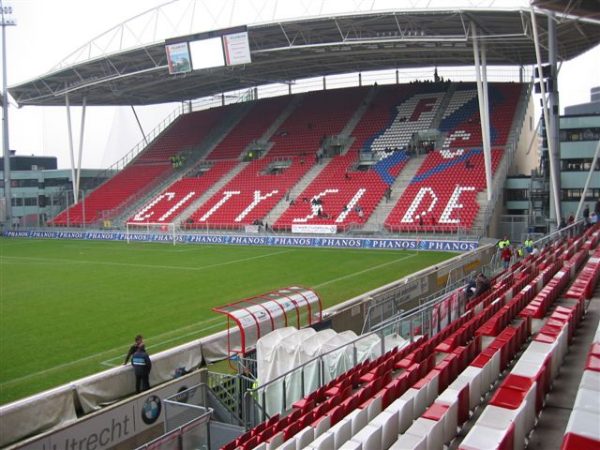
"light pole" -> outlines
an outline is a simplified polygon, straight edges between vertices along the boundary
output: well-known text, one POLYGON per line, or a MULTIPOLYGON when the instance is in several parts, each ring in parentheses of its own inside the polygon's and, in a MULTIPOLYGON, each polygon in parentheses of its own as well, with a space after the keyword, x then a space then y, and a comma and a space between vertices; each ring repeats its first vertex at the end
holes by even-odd
POLYGON ((10 229, 11 223, 12 211, 10 171, 9 129, 8 124, 8 105, 7 82, 6 44, 6 26, 15 26, 16 22, 12 16, 13 12, 12 6, 6 5, 0 0, 0 25, 2 28, 2 62, 3 72, 2 99, 3 121, 3 148, 4 168, 3 166, 4 176, 5 212, 5 226, 10 229))

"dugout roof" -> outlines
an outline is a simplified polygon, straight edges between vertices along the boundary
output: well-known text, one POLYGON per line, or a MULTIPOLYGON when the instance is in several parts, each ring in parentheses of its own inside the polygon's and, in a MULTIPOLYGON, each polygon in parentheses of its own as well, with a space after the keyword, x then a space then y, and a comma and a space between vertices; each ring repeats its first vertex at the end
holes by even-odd
POLYGON ((226 315, 228 320, 228 352, 245 354, 254 348, 258 339, 272 331, 285 327, 292 326, 298 329, 312 325, 322 320, 322 304, 320 298, 314 290, 296 286, 292 286, 242 300, 219 307, 213 308, 213 311, 226 315), (232 325, 230 320, 238 327, 240 335, 239 347, 230 339, 232 325))
MULTIPOLYGON (((471 27, 476 24, 478 36, 487 43, 487 65, 522 66, 536 64, 530 9, 485 9, 417 9, 332 15, 248 25, 252 63, 243 65, 205 69, 185 74, 169 75, 164 40, 116 52, 110 52, 84 60, 62 65, 50 73, 9 88, 9 92, 19 105, 64 105, 67 92, 71 105, 81 105, 85 96, 88 105, 140 105, 189 100, 256 86, 319 76, 395 68, 402 69, 431 66, 473 66, 471 27)), ((558 60, 568 60, 600 44, 600 27, 598 23, 584 18, 561 16, 557 20, 558 60)), ((537 11, 537 21, 541 43, 547 42, 547 17, 537 11)), ((547 60, 546 49, 542 49, 542 59, 547 60)))

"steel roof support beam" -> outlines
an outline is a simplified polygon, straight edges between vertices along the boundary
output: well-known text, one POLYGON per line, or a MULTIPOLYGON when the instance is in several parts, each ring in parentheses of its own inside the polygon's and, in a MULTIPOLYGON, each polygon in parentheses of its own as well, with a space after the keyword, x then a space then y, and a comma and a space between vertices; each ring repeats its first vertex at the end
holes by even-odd
POLYGON ((577 210, 575 218, 579 218, 581 213, 589 185, 597 163, 600 153, 600 139, 597 145, 590 169, 587 176, 586 180, 577 210))
MULTIPOLYGON (((541 92, 542 96, 542 105, 546 134, 549 156, 551 193, 552 201, 550 206, 554 208, 555 217, 554 217, 557 229, 560 223, 561 218, 560 195, 558 181, 555 175, 559 169, 553 165, 557 164, 553 157, 555 153, 554 142, 551 138, 549 128, 550 120, 550 113, 548 107, 548 102, 546 96, 546 90, 544 80, 540 79, 541 92)), ((538 74, 542 76, 542 62, 535 13, 532 6, 530 10, 531 16, 532 26, 537 64, 538 74)))
MULTIPOLYGON (((65 95, 65 103, 67 118, 67 129, 69 149, 71 168, 72 187, 74 196, 74 202, 77 203, 76 183, 75 164, 74 159, 73 142, 72 129, 70 109, 70 104, 68 91, 65 95)), ((68 209, 68 203, 67 206, 68 209)))
POLYGON ((83 149, 84 135, 85 126, 86 108, 87 98, 85 95, 82 100, 82 114, 80 128, 80 139, 79 144, 78 159, 76 171, 76 192, 79 193, 80 182, 81 166, 83 149))
POLYGON ((489 129, 488 127, 489 121, 487 105, 487 78, 485 90, 483 86, 478 41, 476 28, 476 24, 473 22, 471 23, 473 44, 473 50, 475 63, 476 79, 480 118, 480 123, 482 134, 487 192, 487 200, 491 202, 492 195, 491 150, 489 144, 489 129))
MULTIPOLYGON (((484 146, 484 158, 487 157, 488 161, 486 168, 486 182, 492 187, 493 173, 491 151, 491 141, 490 112, 488 88, 487 73, 487 49, 485 41, 481 41, 481 52, 482 74, 484 109, 484 125, 486 133, 484 135, 485 139, 484 146)), ((490 189, 492 196, 493 194, 493 188, 490 189)))
POLYGON ((148 141, 145 133, 136 111, 134 105, 131 105, 131 108, 138 126, 142 135, 144 141, 147 147, 148 144, 148 141))
POLYGON ((552 139, 552 147, 553 151, 548 156, 553 159, 554 164, 552 166, 553 175, 556 190, 555 195, 558 194, 558 203, 559 209, 556 210, 556 214, 559 220, 562 214, 560 200, 561 185, 560 164, 560 150, 559 127, 560 123, 559 112, 558 73, 557 57, 558 51, 557 47, 556 24, 555 18, 553 13, 549 13, 547 18, 548 24, 548 59, 551 69, 550 85, 548 95, 548 111, 550 115, 549 130, 550 133, 549 140, 552 139))
POLYGON ((2 120, 3 140, 3 169, 4 186, 5 208, 5 215, 4 219, 6 228, 10 228, 12 220, 12 206, 11 183, 10 157, 9 138, 9 129, 8 114, 9 98, 7 88, 7 72, 6 49, 6 28, 9 24, 8 17, 5 18, 4 9, 0 3, 0 25, 2 29, 2 108, 3 116, 2 120))
POLYGON ((82 106, 82 113, 79 145, 77 167, 75 165, 73 138, 69 94, 65 93, 65 102, 67 117, 67 124, 68 138, 71 168, 72 183, 74 203, 79 202, 79 192, 80 176, 83 147, 83 142, 85 123, 86 101, 86 96, 83 97, 82 106))

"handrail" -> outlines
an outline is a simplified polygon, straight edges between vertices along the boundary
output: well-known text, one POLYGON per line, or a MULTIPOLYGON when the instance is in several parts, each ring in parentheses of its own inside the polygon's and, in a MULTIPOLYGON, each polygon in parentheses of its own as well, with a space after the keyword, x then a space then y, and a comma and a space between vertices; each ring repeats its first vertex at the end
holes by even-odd
MULTIPOLYGON (((289 370, 257 388, 248 390, 246 394, 255 399, 263 397, 266 390, 278 383, 283 383, 283 390, 287 384, 295 381, 288 379, 293 376, 301 377, 300 381, 302 385, 301 394, 306 395, 305 388, 304 369, 315 364, 322 371, 321 365, 325 364, 327 357, 336 352, 352 350, 355 365, 357 361, 357 344, 362 340, 377 335, 380 339, 383 354, 385 347, 385 340, 386 336, 399 330, 404 335, 403 329, 409 326, 410 330, 407 339, 414 339, 414 333, 417 329, 412 326, 418 326, 420 330, 417 334, 426 334, 430 337, 438 333, 442 327, 457 319, 464 311, 466 297, 459 295, 457 298, 459 302, 458 312, 450 312, 448 316, 443 318, 444 323, 438 318, 437 326, 432 313, 436 305, 448 299, 448 295, 453 291, 460 293, 460 287, 464 284, 465 276, 459 280, 445 288, 440 296, 439 292, 421 300, 420 305, 410 310, 380 324, 374 329, 341 346, 317 356, 306 362, 302 366, 289 370)), ((535 242, 538 244, 557 239, 563 235, 583 226, 583 221, 579 221, 574 224, 551 234, 535 242)), ((497 274, 498 269, 496 261, 492 260, 488 265, 490 272, 490 276, 497 274)), ((287 407, 287 400, 283 392, 282 399, 283 405, 287 407)), ((324 384, 323 376, 321 372, 319 386, 324 384)), ((269 411, 263 410, 263 417, 269 411)), ((294 383, 298 383, 297 378, 294 383)))
POLYGON ((226 404, 222 402, 215 392, 214 387, 223 385, 225 381, 232 381, 237 384, 239 380, 239 376, 231 375, 208 371, 207 374, 207 381, 206 385, 210 391, 212 391, 222 405, 228 412, 230 416, 235 419, 238 424, 243 426, 243 420, 239 416, 240 411, 239 406, 239 399, 232 396, 227 389, 223 389, 221 390, 234 405, 236 405, 236 412, 232 411, 226 404))
POLYGON ((102 178, 105 174, 107 179, 111 179, 110 171, 114 171, 114 174, 126 167, 129 162, 133 161, 138 154, 153 143, 156 138, 177 119, 180 115, 184 113, 182 106, 178 106, 161 121, 124 155, 114 163, 98 175, 96 178, 102 178))

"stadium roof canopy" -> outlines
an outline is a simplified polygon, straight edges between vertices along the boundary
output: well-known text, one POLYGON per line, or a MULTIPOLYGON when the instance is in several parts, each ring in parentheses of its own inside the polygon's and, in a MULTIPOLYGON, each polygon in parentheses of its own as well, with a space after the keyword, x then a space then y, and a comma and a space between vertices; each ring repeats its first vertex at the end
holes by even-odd
MULTIPOLYGON (((449 9, 415 9, 322 14, 300 19, 278 19, 247 25, 252 62, 247 64, 197 70, 185 74, 169 75, 164 41, 168 38, 181 38, 196 33, 198 29, 188 29, 187 33, 171 34, 149 44, 136 43, 130 48, 110 49, 110 42, 121 41, 131 33, 134 21, 124 23, 87 44, 50 72, 40 77, 9 88, 9 92, 19 105, 63 105, 68 92, 70 105, 81 105, 85 96, 87 105, 141 105, 190 100, 252 87, 319 76, 387 69, 403 69, 433 66, 473 66, 472 26, 477 26, 477 36, 486 43, 488 65, 528 66, 536 63, 530 8, 501 9, 497 8, 449 9)), ((568 60, 600 44, 600 26, 596 20, 557 14, 558 60, 568 60)), ((541 44, 547 42, 548 21, 545 13, 535 10, 541 44)), ((152 28, 152 20, 158 21, 159 14, 151 10, 135 18, 138 22, 150 14, 144 29, 152 28)), ((236 0, 223 0, 223 8, 236 8, 236 0)), ((199 0, 179 0, 189 5, 199 0)), ((547 60, 546 50, 542 48, 542 59, 547 60)))

